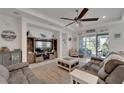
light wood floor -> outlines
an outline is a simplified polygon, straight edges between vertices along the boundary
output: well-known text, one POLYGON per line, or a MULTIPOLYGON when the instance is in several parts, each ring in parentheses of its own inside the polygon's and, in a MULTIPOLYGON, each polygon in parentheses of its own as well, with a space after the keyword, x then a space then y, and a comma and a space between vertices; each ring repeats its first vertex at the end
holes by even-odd
MULTIPOLYGON (((46 81, 46 83, 51 84, 70 84, 70 76, 68 71, 61 68, 57 66, 57 60, 54 60, 50 62, 46 62, 45 64, 43 63, 31 65, 30 67, 34 73, 39 79, 44 79, 42 80, 46 81)), ((86 63, 86 58, 85 61, 86 63)), ((83 61, 82 63, 84 64, 83 61)))

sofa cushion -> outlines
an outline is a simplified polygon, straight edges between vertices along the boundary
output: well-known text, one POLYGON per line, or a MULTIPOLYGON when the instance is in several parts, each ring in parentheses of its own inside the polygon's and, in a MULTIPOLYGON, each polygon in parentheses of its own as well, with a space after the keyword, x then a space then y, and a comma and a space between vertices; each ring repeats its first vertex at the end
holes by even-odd
POLYGON ((110 53, 109 55, 104 61, 103 67, 99 70, 98 75, 100 78, 104 80, 108 75, 109 74, 119 65, 124 64, 124 59, 121 55, 114 52, 110 53))
POLYGON ((116 67, 120 65, 124 65, 124 62, 117 59, 111 59, 113 60, 108 60, 110 61, 106 63, 105 66, 105 72, 109 73, 108 74, 112 72, 116 67))
POLYGON ((26 62, 24 63, 20 63, 11 65, 7 67, 9 71, 12 71, 23 68, 24 67, 28 67, 29 64, 26 62))
POLYGON ((108 74, 111 73, 112 70, 119 65, 120 65, 120 63, 115 61, 120 61, 122 65, 124 62, 124 58, 122 54, 123 53, 119 53, 111 52, 106 58, 105 60, 104 58, 103 64, 104 62, 102 69, 103 67, 104 71, 108 73, 108 74), (123 62, 123 63, 122 64, 122 62, 123 62), (119 64, 116 64, 117 63, 119 64))
POLYGON ((109 84, 121 84, 124 80, 124 73, 123 75, 124 71, 124 65, 119 65, 121 66, 116 67, 110 74, 106 79, 105 82, 109 84))
POLYGON ((97 80, 97 84, 105 84, 105 82, 101 79, 100 78, 97 80))
POLYGON ((7 80, 3 77, 1 75, 0 77, 0 84, 8 84, 7 80))
POLYGON ((98 71, 97 70, 99 67, 95 65, 90 62, 88 62, 88 63, 84 65, 80 68, 79 69, 81 70, 89 73, 97 76, 98 71))
POLYGON ((2 65, 0 65, 0 76, 1 76, 7 80, 9 77, 9 72, 7 68, 2 65))
POLYGON ((8 83, 13 84, 28 84, 28 82, 24 74, 23 73, 22 69, 20 69, 10 72, 10 76, 8 80, 8 83))
POLYGON ((46 83, 42 80, 39 80, 34 74, 31 70, 30 68, 26 67, 24 69, 23 67, 23 72, 27 78, 28 82, 31 84, 43 84, 46 83))
POLYGON ((99 66, 98 66, 94 64, 93 63, 90 67, 90 69, 91 69, 98 73, 99 69, 100 69, 99 66))
POLYGON ((101 68, 98 72, 98 76, 102 79, 104 80, 108 75, 104 70, 104 68, 101 68))

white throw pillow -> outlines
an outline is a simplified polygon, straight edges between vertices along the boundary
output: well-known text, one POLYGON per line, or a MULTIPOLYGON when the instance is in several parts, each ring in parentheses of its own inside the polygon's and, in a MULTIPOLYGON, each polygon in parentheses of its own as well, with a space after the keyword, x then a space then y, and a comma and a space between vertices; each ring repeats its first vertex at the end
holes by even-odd
POLYGON ((7 80, 3 77, 1 75, 0 77, 0 84, 8 84, 7 80))
POLYGON ((7 68, 2 65, 0 65, 0 76, 1 76, 7 80, 8 80, 9 76, 9 72, 7 68))

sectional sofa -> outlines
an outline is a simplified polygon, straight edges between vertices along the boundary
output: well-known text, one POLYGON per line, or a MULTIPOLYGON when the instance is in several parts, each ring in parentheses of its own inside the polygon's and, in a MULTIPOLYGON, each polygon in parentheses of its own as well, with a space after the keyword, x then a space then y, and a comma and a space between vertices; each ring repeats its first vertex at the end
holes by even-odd
POLYGON ((28 63, 21 63, 17 64, 11 65, 7 67, 3 66, 5 65, 0 65, 0 84, 42 84, 46 83, 42 80, 40 80, 36 77, 28 66, 28 63))

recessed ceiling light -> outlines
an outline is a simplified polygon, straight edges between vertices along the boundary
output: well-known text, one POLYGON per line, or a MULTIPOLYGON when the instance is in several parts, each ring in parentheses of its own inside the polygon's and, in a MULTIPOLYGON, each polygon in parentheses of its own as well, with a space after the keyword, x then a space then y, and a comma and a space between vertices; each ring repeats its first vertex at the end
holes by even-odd
POLYGON ((101 17, 104 19, 107 17, 105 16, 101 17))

